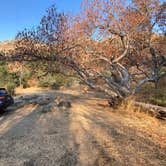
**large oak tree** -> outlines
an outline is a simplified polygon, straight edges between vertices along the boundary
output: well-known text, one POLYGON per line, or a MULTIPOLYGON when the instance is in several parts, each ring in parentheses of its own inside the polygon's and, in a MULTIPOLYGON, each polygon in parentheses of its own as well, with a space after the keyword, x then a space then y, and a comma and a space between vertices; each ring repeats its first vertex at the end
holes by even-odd
POLYGON ((154 82, 157 88, 158 81, 166 75, 166 58, 165 54, 166 34, 165 24, 166 20, 166 3, 161 3, 157 0, 133 0, 130 4, 128 1, 118 0, 84 0, 82 4, 82 10, 78 15, 72 16, 62 13, 57 13, 55 5, 48 9, 46 14, 41 20, 40 24, 36 28, 30 29, 26 29, 18 34, 16 38, 17 44, 15 51, 6 56, 2 53, 0 57, 3 60, 12 60, 40 62, 40 66, 44 63, 48 65, 47 72, 60 72, 66 75, 70 74, 74 74, 90 87, 104 92, 111 96, 117 96, 121 98, 134 94, 141 86, 147 82, 154 82))

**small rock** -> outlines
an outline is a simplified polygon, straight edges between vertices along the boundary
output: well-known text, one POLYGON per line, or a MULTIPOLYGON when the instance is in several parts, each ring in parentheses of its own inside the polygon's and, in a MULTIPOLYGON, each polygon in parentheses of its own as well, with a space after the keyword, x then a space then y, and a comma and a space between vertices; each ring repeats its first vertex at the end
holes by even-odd
POLYGON ((47 113, 52 111, 54 106, 53 103, 51 103, 47 104, 45 107, 44 105, 41 112, 43 113, 47 113))
POLYGON ((71 102, 69 101, 62 101, 58 103, 57 106, 59 107, 63 107, 70 108, 71 106, 71 102))
POLYGON ((23 164, 23 166, 35 166, 34 161, 35 160, 30 159, 32 160, 27 161, 26 160, 23 164))
POLYGON ((39 98, 37 102, 37 104, 42 105, 46 105, 50 103, 50 98, 46 97, 48 98, 42 98, 44 97, 40 98, 39 98))
POLYGON ((57 97, 55 100, 55 102, 57 106, 57 107, 61 107, 70 108, 71 106, 71 102, 65 98, 63 98, 57 97))

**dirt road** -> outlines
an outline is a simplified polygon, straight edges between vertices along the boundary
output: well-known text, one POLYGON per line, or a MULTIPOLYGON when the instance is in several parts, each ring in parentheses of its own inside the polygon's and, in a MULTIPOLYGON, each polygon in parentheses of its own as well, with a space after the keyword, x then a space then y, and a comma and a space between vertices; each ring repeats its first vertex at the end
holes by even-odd
POLYGON ((49 96, 50 99, 49 104, 46 103, 42 105, 32 100, 30 102, 25 93, 22 97, 16 98, 17 103, 14 107, 9 109, 6 113, 2 114, 0 118, 0 166, 124 166, 134 166, 138 165, 155 166, 166 166, 166 128, 165 124, 158 122, 152 118, 147 119, 147 121, 141 116, 132 117, 126 114, 122 114, 114 111, 104 105, 102 100, 97 98, 92 95, 80 95, 79 93, 67 91, 61 92, 53 92, 45 92, 27 95, 35 96, 34 99, 43 95, 49 96), (58 109, 54 104, 54 98, 57 96, 66 96, 72 103, 72 108, 68 109, 58 109), (52 111, 42 111, 50 109, 52 111))

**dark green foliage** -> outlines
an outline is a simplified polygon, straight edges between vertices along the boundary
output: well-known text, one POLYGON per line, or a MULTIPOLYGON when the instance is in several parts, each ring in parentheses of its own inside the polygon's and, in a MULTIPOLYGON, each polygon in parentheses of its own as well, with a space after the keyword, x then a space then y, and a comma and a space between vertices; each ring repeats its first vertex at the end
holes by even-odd
POLYGON ((146 85, 141 88, 139 94, 138 92, 139 97, 139 101, 140 100, 143 102, 145 102, 161 106, 166 106, 166 89, 165 85, 161 86, 157 89, 154 89, 156 88, 152 85, 154 84, 150 84, 150 83, 146 85))
POLYGON ((55 82, 54 81, 51 85, 51 89, 57 90, 62 86, 61 83, 55 82))
POLYGON ((12 73, 8 71, 7 66, 5 62, 0 62, 0 87, 8 87, 8 88, 10 92, 12 88, 13 89, 19 85, 19 79, 17 73, 12 73))
POLYGON ((15 93, 15 85, 11 83, 12 84, 8 84, 7 86, 7 90, 10 95, 14 95, 15 93))
POLYGON ((49 85, 50 87, 49 82, 45 81, 39 81, 38 86, 41 87, 49 87, 49 85))
POLYGON ((52 75, 50 74, 48 75, 41 79, 43 80, 40 80, 38 86, 41 87, 48 87, 52 89, 58 89, 63 86, 68 86, 73 85, 71 84, 77 81, 78 83, 78 80, 76 78, 72 77, 67 77, 61 74, 57 74, 57 73, 52 75))
POLYGON ((28 85, 28 81, 32 76, 32 72, 28 71, 26 71, 23 76, 22 83, 22 87, 25 88, 29 87, 31 85, 28 85))
MULTIPOLYGON (((76 82, 80 81, 74 77, 67 77, 61 74, 56 73, 46 73, 45 71, 48 66, 48 64, 43 65, 36 63, 25 63, 23 68, 20 70, 14 73, 9 72, 8 68, 6 63, 2 62, 0 62, 0 87, 6 87, 11 93, 16 87, 20 86, 24 88, 30 87, 32 85, 28 85, 28 80, 32 79, 30 78, 35 78, 38 82, 38 86, 41 87, 47 87, 53 89, 58 89, 62 86, 69 86, 73 84, 73 82, 78 81, 76 82)), ((56 66, 57 71, 58 70, 58 66, 56 66)))

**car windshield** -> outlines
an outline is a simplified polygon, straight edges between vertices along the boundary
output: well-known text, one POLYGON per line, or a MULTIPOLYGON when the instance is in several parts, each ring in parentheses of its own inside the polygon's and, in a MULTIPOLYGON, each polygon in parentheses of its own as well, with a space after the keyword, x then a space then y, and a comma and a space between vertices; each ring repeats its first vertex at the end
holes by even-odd
POLYGON ((2 89, 0 89, 0 95, 2 95, 7 94, 6 90, 2 89))

